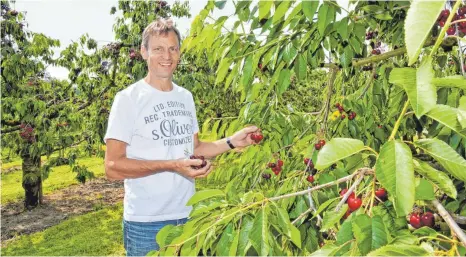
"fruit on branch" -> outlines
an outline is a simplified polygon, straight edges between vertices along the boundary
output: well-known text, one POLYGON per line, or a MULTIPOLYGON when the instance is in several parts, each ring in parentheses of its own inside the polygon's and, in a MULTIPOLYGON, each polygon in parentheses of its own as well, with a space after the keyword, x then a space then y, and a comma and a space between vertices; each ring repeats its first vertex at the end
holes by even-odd
POLYGON ((275 168, 276 166, 276 164, 274 163, 268 163, 268 167, 271 168, 275 168))
POLYGON ((378 79, 379 75, 378 74, 374 74, 373 77, 374 79, 378 79))
POLYGON ((351 214, 352 212, 349 208, 344 215, 343 218, 343 219, 347 219, 351 214))
POLYGON ((341 115, 341 120, 344 120, 346 117, 346 115, 344 114, 341 115))
POLYGON ((204 156, 197 156, 194 155, 190 156, 190 159, 198 159, 202 160, 202 161, 201 165, 197 165, 197 166, 194 165, 190 166, 194 169, 199 169, 204 168, 207 164, 207 163, 204 156))
POLYGON ((375 191, 375 195, 382 201, 386 201, 387 199, 387 193, 385 189, 384 188, 380 188, 375 191))
POLYGON ((455 28, 451 27, 450 26, 447 30, 447 34, 450 35, 454 35, 455 33, 455 28))
POLYGON ((322 147, 325 145, 326 141, 324 140, 320 140, 319 143, 322 147))
POLYGON ((307 178, 307 181, 311 183, 315 182, 314 181, 314 176, 313 175, 309 175, 307 178))
POLYGON ((356 116, 356 114, 353 110, 352 113, 351 111, 348 117, 349 120, 353 120, 356 116))
POLYGON ((263 173, 262 176, 262 178, 266 179, 270 179, 271 178, 271 174, 267 173, 263 173))
POLYGON ((282 167, 284 164, 283 160, 279 159, 277 162, 278 167, 282 167))
MULTIPOLYGON (((342 189, 340 192, 340 196, 342 197, 347 193, 348 189, 344 188, 346 189, 342 189)), ((353 198, 355 198, 356 197, 354 192, 353 192, 349 195, 348 199, 353 198)))
POLYGON ((320 143, 316 143, 315 145, 315 149, 318 150, 320 150, 322 146, 320 143))
POLYGON ((308 158, 306 158, 304 159, 304 163, 306 166, 307 170, 311 170, 314 169, 314 164, 312 160, 308 158))
POLYGON ((361 207, 362 203, 362 200, 360 198, 354 197, 352 198, 348 198, 347 202, 350 210, 353 211, 354 211, 361 207))
POLYGON ((420 214, 414 213, 412 213, 409 218, 409 221, 410 225, 417 229, 418 227, 419 229, 422 225, 421 224, 421 219, 419 215, 420 214))
POLYGON ((435 220, 434 215, 430 212, 425 212, 421 217, 420 219, 422 227, 423 226, 427 226, 431 228, 433 228, 435 225, 435 220))
POLYGON ((381 54, 381 53, 380 49, 373 49, 372 52, 373 55, 377 55, 381 54))

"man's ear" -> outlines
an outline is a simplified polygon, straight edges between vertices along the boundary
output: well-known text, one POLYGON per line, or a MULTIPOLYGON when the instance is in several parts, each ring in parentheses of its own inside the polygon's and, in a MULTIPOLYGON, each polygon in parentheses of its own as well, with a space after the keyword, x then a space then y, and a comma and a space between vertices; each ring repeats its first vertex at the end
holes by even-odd
POLYGON ((141 46, 140 50, 142 58, 145 60, 149 59, 148 58, 148 52, 146 48, 142 45, 141 46))

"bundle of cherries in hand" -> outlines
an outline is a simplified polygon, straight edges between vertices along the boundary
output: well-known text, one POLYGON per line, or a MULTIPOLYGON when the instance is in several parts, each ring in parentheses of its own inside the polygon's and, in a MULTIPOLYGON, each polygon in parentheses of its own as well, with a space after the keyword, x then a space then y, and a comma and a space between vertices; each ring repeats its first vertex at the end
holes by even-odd
POLYGON ((263 139, 263 135, 259 132, 254 132, 256 133, 251 133, 250 136, 253 141, 255 141, 255 143, 261 143, 259 142, 263 139))
POLYGON ((199 169, 204 168, 207 164, 207 163, 204 156, 197 156, 193 155, 189 157, 191 158, 189 159, 198 159, 202 160, 202 164, 198 166, 190 166, 194 169, 199 169))

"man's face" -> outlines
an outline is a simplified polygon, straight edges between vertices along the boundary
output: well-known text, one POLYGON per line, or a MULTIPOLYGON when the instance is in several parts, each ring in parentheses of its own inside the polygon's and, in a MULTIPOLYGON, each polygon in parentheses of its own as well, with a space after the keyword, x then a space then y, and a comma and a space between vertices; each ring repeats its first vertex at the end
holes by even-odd
POLYGON ((151 36, 148 43, 148 48, 141 47, 142 56, 147 62, 149 70, 156 78, 161 79, 165 79, 169 78, 171 79, 180 58, 179 42, 175 32, 169 31, 167 35, 151 36))

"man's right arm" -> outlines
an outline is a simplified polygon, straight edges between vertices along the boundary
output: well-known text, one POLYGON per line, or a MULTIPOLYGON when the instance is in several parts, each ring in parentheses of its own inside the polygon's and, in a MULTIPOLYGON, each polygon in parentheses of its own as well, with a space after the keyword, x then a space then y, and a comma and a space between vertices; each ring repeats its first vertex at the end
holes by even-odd
POLYGON ((192 168, 191 166, 197 166, 202 164, 202 160, 192 160, 188 159, 184 160, 163 160, 159 161, 141 160, 130 159, 126 157, 126 148, 127 144, 125 142, 113 139, 107 139, 106 143, 105 168, 107 178, 111 180, 123 180, 129 178, 138 178, 147 176, 162 171, 174 171, 188 177, 198 178, 207 176, 211 170, 211 166, 210 162, 203 168, 197 170, 192 168))

